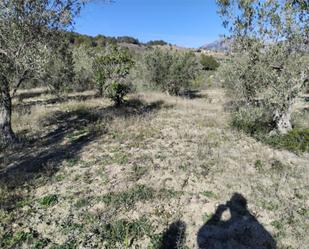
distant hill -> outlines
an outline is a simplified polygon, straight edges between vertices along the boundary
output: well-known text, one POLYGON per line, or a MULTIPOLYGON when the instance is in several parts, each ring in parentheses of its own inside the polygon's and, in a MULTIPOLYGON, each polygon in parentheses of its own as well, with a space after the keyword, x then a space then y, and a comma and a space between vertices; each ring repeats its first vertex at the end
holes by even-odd
POLYGON ((212 51, 224 52, 228 52, 230 49, 232 42, 232 40, 228 39, 220 39, 210 43, 206 44, 202 46, 201 45, 201 49, 204 49, 212 51))

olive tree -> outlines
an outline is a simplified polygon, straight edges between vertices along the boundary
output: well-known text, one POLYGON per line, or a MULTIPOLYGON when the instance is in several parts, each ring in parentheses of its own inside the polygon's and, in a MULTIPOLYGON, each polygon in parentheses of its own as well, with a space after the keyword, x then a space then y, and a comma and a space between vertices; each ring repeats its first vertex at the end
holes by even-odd
POLYGON ((219 8, 219 12, 223 18, 223 23, 225 27, 229 29, 233 41, 232 50, 232 62, 227 67, 225 71, 225 82, 227 87, 236 99, 245 106, 251 108, 257 105, 265 112, 268 112, 277 131, 281 133, 285 133, 292 129, 291 120, 291 115, 292 107, 295 101, 308 82, 309 61, 308 57, 309 47, 309 5, 307 0, 269 0, 265 1, 243 0, 217 0, 219 8))
POLYGON ((112 45, 107 48, 105 52, 96 56, 93 62, 93 68, 100 96, 106 95, 114 101, 117 106, 123 102, 123 97, 130 91, 130 87, 129 83, 124 81, 130 72, 131 68, 133 67, 134 63, 132 56, 127 49, 118 46, 112 45))
POLYGON ((0 3, 0 139, 2 142, 9 143, 16 141, 16 137, 11 127, 11 121, 12 105, 11 100, 19 87, 23 84, 32 79, 41 75, 44 71, 50 55, 52 54, 53 48, 57 47, 58 42, 63 38, 60 31, 65 29, 72 24, 74 15, 77 14, 80 9, 82 2, 77 0, 1 0, 0 3))
POLYGON ((180 52, 164 51, 159 49, 155 49, 146 55, 144 59, 147 72, 147 77, 151 85, 164 91, 172 95, 179 95, 181 91, 189 87, 191 81, 195 79, 198 74, 200 69, 199 64, 195 57, 194 53, 188 52, 184 53, 180 52))

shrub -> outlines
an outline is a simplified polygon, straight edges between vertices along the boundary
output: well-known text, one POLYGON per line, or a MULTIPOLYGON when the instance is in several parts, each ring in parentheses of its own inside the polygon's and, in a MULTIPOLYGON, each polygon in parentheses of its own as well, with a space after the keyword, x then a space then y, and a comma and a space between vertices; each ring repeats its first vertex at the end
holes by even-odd
POLYGON ((281 148, 296 152, 309 152, 309 129, 293 129, 286 134, 278 135, 273 135, 266 139, 266 143, 267 143, 275 147, 280 149, 281 148))
POLYGON ((132 91, 132 85, 125 82, 117 82, 115 81, 111 83, 107 89, 107 96, 112 100, 113 100, 116 105, 119 105, 123 103, 124 99, 125 96, 132 91))
POLYGON ((191 81, 195 79, 199 71, 199 67, 196 58, 194 54, 189 52, 184 53, 167 51, 162 51, 157 49, 150 53, 145 56, 145 61, 146 69, 148 73, 148 78, 151 84, 156 88, 158 88, 172 95, 179 95, 181 91, 189 87, 191 82, 191 81))
POLYGON ((285 134, 269 133, 274 130, 276 125, 272 120, 271 112, 267 113, 263 108, 257 107, 243 107, 234 113, 232 121, 232 126, 252 136, 258 140, 270 145, 276 148, 281 149, 286 149, 295 152, 309 152, 309 128, 299 129, 295 128, 285 134))
POLYGON ((255 137, 261 134, 266 134, 270 132, 274 127, 270 114, 268 113, 262 108, 252 106, 249 106, 245 107, 241 107, 236 111, 234 113, 232 120, 232 126, 238 129, 243 131, 248 134, 255 137))
POLYGON ((97 85, 98 85, 99 93, 101 96, 104 94, 111 98, 115 103, 117 105, 121 104, 125 95, 129 92, 131 88, 124 80, 125 80, 134 64, 132 57, 128 50, 113 45, 113 46, 108 47, 103 55, 97 55, 94 60, 93 64, 93 68, 97 85), (104 93, 105 89, 107 91, 104 93))
POLYGON ((209 56, 204 54, 202 54, 200 58, 200 62, 202 66, 202 69, 205 70, 216 70, 219 66, 220 65, 213 56, 209 56))

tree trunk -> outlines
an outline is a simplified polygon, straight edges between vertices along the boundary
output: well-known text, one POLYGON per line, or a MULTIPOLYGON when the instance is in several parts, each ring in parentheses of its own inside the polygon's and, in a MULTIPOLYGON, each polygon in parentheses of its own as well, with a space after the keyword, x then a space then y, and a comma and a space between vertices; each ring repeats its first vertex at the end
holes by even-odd
POLYGON ((275 120, 274 120, 276 124, 277 129, 281 134, 285 134, 292 130, 291 119, 291 111, 289 110, 285 111, 276 111, 274 117, 275 115, 275 120))
POLYGON ((0 87, 0 141, 1 141, 6 144, 11 144, 15 142, 16 142, 16 137, 11 127, 11 119, 12 107, 11 98, 9 90, 9 86, 7 81, 2 79, 0 87))

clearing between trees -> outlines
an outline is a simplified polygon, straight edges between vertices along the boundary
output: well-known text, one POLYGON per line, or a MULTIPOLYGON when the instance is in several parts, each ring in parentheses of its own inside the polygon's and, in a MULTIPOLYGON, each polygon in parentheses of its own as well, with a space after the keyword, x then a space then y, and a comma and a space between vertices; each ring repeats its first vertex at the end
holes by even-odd
MULTIPOLYGON (((162 93, 150 92, 131 94, 124 105, 115 108, 109 99, 96 98, 93 91, 70 94, 65 99, 55 101, 54 96, 48 94, 42 89, 32 90, 30 95, 23 96, 23 91, 19 91, 20 101, 13 100, 13 129, 28 142, 24 147, 1 152, 0 184, 0 248, 199 248, 305 248, 309 244, 308 207, 309 180, 308 153, 295 153, 284 150, 275 149, 235 129, 230 126, 229 100, 220 87, 197 92, 192 92, 191 98, 168 96, 162 93), (229 238, 225 238, 222 231, 229 231, 229 238), (242 236, 237 236, 240 228, 242 236)), ((296 105, 298 109, 309 108, 308 103, 300 102, 296 105)))

